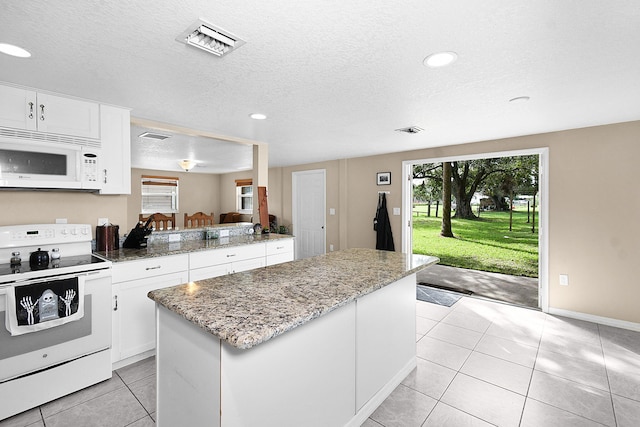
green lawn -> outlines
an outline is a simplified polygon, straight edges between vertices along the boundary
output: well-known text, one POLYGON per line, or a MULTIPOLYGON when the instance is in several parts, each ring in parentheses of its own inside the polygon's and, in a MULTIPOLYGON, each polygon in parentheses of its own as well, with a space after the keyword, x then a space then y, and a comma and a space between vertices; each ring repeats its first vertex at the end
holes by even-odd
POLYGON ((509 232, 509 212, 482 212, 479 220, 470 220, 452 219, 452 229, 455 239, 440 237, 441 221, 441 209, 438 218, 434 218, 436 206, 432 206, 431 217, 426 217, 426 206, 418 206, 414 208, 413 225, 413 252, 440 257, 440 264, 445 265, 521 276, 538 277, 538 228, 535 233, 531 233, 531 223, 527 223, 527 211, 513 211, 513 231, 509 232), (416 217, 416 211, 421 212, 416 217))

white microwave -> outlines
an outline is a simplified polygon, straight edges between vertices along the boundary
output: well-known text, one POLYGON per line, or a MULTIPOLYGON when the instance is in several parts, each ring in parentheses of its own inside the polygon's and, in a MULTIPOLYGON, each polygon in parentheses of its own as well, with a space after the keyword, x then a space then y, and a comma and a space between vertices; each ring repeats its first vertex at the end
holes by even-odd
POLYGON ((99 149, 72 144, 64 144, 19 140, 0 138, 0 188, 71 189, 93 191, 101 189, 99 168, 100 162, 99 149))

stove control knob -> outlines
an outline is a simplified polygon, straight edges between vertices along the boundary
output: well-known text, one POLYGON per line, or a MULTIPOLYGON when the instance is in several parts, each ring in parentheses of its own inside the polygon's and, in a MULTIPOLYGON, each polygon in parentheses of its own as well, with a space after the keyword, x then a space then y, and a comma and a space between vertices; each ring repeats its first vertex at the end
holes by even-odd
POLYGON ((64 228, 61 230, 61 234, 63 235, 67 235, 68 231, 68 230, 64 228))
POLYGON ((10 265, 13 266, 20 265, 21 263, 21 261, 20 252, 12 252, 12 256, 10 260, 10 265))
POLYGON ((74 228, 72 229, 71 230, 71 234, 73 235, 77 235, 77 230, 78 229, 74 228))

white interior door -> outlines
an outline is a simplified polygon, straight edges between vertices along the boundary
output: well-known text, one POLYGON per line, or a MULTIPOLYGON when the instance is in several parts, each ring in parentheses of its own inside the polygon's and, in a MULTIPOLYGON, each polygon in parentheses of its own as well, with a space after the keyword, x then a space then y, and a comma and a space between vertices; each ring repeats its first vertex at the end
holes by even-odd
POLYGON ((325 170, 311 170, 311 171, 292 172, 292 201, 293 233, 296 239, 295 244, 295 259, 301 259, 326 253, 325 211, 326 197, 325 170))

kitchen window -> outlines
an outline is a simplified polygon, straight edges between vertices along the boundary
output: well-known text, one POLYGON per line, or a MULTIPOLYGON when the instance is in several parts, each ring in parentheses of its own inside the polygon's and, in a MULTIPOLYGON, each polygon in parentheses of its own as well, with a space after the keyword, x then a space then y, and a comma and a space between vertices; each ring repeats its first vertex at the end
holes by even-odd
POLYGON ((253 213, 253 192, 252 179, 243 179, 241 180, 236 180, 236 211, 240 213, 244 213, 249 214, 253 213))
POLYGON ((141 214, 166 213, 178 213, 178 199, 179 179, 175 177, 151 176, 143 175, 141 180, 142 198, 141 214))

